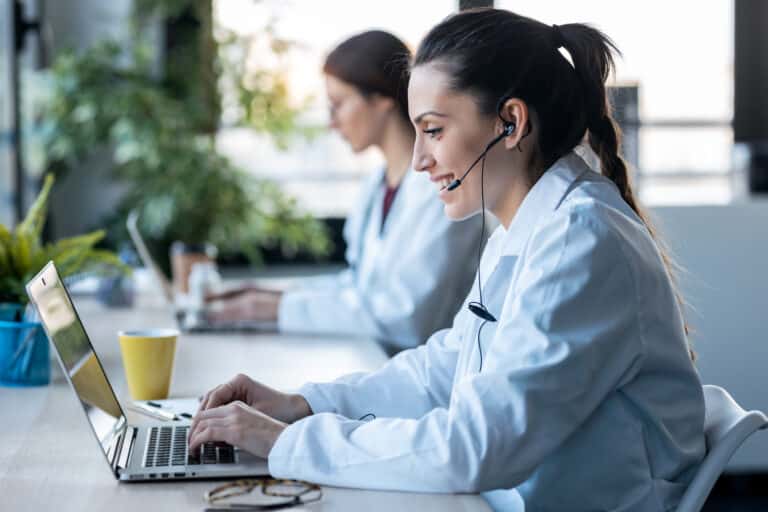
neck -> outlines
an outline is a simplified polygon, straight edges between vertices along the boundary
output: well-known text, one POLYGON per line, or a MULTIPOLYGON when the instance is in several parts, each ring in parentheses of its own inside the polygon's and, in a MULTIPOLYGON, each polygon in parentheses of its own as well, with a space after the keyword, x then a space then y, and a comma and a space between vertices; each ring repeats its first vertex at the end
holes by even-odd
POLYGON ((384 156, 386 166, 385 179, 389 187, 395 187, 399 185, 411 165, 413 148, 415 139, 412 129, 396 114, 387 124, 384 130, 383 136, 379 146, 384 156))
POLYGON ((502 168, 492 174, 498 178, 491 184, 486 182, 486 199, 490 190, 498 190, 502 193, 494 199, 493 204, 489 205, 489 210, 507 230, 510 226, 520 206, 533 185, 530 181, 528 166, 531 162, 522 155, 512 155, 512 158, 502 164, 502 168))

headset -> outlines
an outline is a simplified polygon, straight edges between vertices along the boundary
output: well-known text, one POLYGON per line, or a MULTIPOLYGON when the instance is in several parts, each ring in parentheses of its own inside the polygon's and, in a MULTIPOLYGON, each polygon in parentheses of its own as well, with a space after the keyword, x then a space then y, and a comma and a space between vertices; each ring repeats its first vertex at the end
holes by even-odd
MULTIPOLYGON (((474 314, 483 320, 477 334, 477 341, 480 359, 479 371, 482 371, 482 350, 480 342, 480 335, 483 328, 487 322, 496 322, 497 320, 488 310, 483 303, 480 273, 480 260, 482 253, 482 242, 478 248, 478 260, 477 267, 479 298, 479 302, 475 301, 471 301, 468 305, 468 309, 474 314)), ((516 123, 503 119, 499 113, 503 123, 503 131, 488 143, 484 150, 461 177, 455 180, 441 190, 452 191, 461 186, 462 182, 471 171, 486 155, 490 149, 505 137, 512 135, 516 129, 516 123)), ((481 179, 481 192, 482 218, 481 237, 485 231, 485 216, 483 184, 481 179)), ((376 415, 369 412, 360 417, 357 421, 366 421, 369 417, 376 420, 376 415)), ((484 169, 484 159, 481 168, 481 176, 484 169)))
POLYGON ((468 174, 469 174, 481 159, 485 157, 489 150, 496 144, 504 138, 513 134, 516 129, 516 123, 502 119, 504 127, 502 133, 501 133, 489 142, 484 150, 471 165, 465 173, 459 178, 455 180, 445 187, 448 191, 452 191, 459 187, 468 174))
MULTIPOLYGON (((513 134, 516 129, 516 124, 503 118, 499 111, 499 116, 503 123, 503 131, 488 143, 483 151, 470 166, 461 177, 444 187, 445 190, 452 191, 461 186, 464 180, 470 172, 474 169, 478 162, 482 160, 481 171, 481 213, 482 217, 481 230, 481 238, 485 232, 484 180, 483 179, 485 158, 488 152, 499 142, 504 138, 513 134)), ((479 301, 470 301, 468 305, 468 310, 483 321, 478 330, 477 337, 477 344, 480 357, 479 372, 482 371, 483 356, 480 340, 480 335, 483 328, 487 322, 497 322, 496 318, 487 308, 483 303, 481 278, 480 273, 480 263, 483 244, 478 245, 477 277, 478 281, 479 301)))

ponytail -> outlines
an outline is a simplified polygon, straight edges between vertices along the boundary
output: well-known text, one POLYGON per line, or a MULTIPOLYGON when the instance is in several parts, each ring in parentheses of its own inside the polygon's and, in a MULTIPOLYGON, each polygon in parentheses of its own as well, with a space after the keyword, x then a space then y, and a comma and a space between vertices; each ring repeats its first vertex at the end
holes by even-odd
MULTIPOLYGON (((636 198, 631 184, 627 165, 620 153, 622 134, 612 115, 611 106, 606 92, 605 83, 614 67, 612 52, 620 53, 615 45, 606 35, 595 29, 582 24, 572 24, 561 27, 552 26, 556 37, 570 54, 582 87, 586 107, 587 134, 590 147, 599 158, 602 174, 611 180, 615 184, 624 200, 639 217, 656 243, 668 275, 673 283, 673 291, 682 313, 684 314, 686 303, 677 286, 677 265, 660 239, 648 215, 640 205, 636 198)), ((689 325, 684 321, 684 334, 689 335, 689 325)), ((695 353, 690 349, 691 358, 695 360, 695 353)))
POLYGON ((633 210, 646 221, 639 209, 629 179, 627 166, 620 154, 621 133, 613 118, 605 84, 614 68, 613 52, 621 54, 615 44, 604 34, 598 30, 583 24, 569 24, 561 27, 555 25, 551 28, 556 44, 560 44, 570 53, 573 64, 573 71, 577 75, 585 108, 586 129, 590 146, 599 158, 601 165, 601 172, 615 183, 622 197, 633 210))
MULTIPOLYGON (((602 32, 584 24, 549 25, 505 10, 481 8, 463 11, 448 18, 431 30, 422 41, 414 59, 414 67, 435 61, 449 71, 450 80, 448 85, 452 90, 470 93, 476 100, 481 114, 497 116, 500 103, 506 98, 515 97, 523 100, 538 118, 538 134, 533 151, 530 181, 534 183, 551 164, 570 152, 587 137, 589 144, 600 159, 602 173, 616 185, 623 199, 645 225, 658 246, 667 272, 675 288, 675 266, 635 197, 626 164, 620 155, 621 135, 613 119, 605 85, 614 67, 613 54, 621 55, 615 44, 602 32)), ((679 293, 675 291, 682 313, 685 305, 679 293)))

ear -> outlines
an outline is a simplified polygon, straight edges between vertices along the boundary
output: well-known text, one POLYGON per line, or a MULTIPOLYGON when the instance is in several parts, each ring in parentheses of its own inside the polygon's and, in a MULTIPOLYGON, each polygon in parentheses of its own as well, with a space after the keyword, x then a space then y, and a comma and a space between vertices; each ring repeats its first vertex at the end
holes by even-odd
MULTIPOLYGON (((515 129, 512 134, 504 138, 504 148, 509 149, 516 148, 523 137, 529 120, 529 111, 526 103, 521 99, 512 97, 506 100, 499 110, 499 116, 505 120, 514 123, 515 129)), ((498 119, 499 131, 503 131, 504 127, 502 120, 498 119)))
POLYGON ((375 93, 370 96, 369 100, 376 110, 383 112, 387 112, 392 110, 396 108, 395 101, 393 98, 376 93, 375 93))

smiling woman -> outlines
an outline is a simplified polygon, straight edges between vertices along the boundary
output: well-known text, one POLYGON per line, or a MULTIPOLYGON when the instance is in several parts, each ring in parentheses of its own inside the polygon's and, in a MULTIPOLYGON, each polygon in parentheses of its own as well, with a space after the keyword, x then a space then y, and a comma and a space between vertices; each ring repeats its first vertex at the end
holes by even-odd
POLYGON ((434 333, 424 347, 405 351, 375 372, 348 375, 330 383, 309 383, 294 394, 281 394, 241 376, 208 396, 216 398, 199 415, 194 443, 217 439, 214 430, 227 425, 220 433, 268 456, 270 473, 277 478, 296 478, 329 485, 422 492, 482 492, 497 510, 620 510, 631 512, 674 510, 705 453, 703 391, 688 352, 684 321, 664 259, 638 208, 617 150, 618 139, 606 98, 605 82, 612 65, 612 43, 602 32, 579 23, 555 27, 506 11, 482 8, 451 16, 428 33, 415 57, 408 105, 417 129, 413 168, 428 174, 439 188, 462 177, 477 162, 481 172, 440 195, 450 218, 463 218, 487 207, 501 223, 484 250, 476 283, 450 328, 434 333), (600 162, 601 173, 591 169, 573 149, 586 137, 600 162), (223 403, 250 399, 252 412, 223 403))

